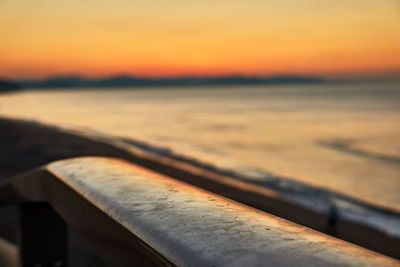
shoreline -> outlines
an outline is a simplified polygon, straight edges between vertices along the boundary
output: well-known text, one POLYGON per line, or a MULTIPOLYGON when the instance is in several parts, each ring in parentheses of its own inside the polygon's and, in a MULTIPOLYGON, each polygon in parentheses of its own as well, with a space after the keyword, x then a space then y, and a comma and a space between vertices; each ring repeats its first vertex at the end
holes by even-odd
POLYGON ((0 141, 4 143, 1 157, 3 163, 0 169, 0 178, 5 178, 59 159, 81 156, 99 156, 118 157, 157 171, 179 180, 183 181, 272 214, 371 249, 399 258, 398 251, 393 250, 400 245, 400 213, 373 206, 339 194, 286 179, 283 177, 271 176, 269 180, 261 182, 252 181, 230 171, 219 169, 209 164, 175 154, 169 150, 158 148, 142 142, 130 139, 121 139, 100 133, 59 127, 23 120, 0 118, 0 141), (365 235, 371 234, 380 236, 384 243, 373 241, 365 235), (361 236, 364 241, 356 240, 361 236), (357 232, 356 237, 351 237, 357 232))

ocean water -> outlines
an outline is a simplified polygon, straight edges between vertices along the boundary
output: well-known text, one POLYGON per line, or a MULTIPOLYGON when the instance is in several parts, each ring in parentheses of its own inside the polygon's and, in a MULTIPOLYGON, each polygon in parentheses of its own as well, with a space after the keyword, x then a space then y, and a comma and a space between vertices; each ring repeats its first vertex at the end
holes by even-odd
POLYGON ((218 87, 162 88, 113 88, 101 89, 25 91, 0 95, 0 116, 34 120, 57 125, 94 130, 122 138, 129 138, 167 149, 177 154, 184 155, 223 169, 231 170, 254 181, 262 181, 270 174, 333 191, 369 203, 400 212, 400 83, 351 83, 331 85, 218 87))

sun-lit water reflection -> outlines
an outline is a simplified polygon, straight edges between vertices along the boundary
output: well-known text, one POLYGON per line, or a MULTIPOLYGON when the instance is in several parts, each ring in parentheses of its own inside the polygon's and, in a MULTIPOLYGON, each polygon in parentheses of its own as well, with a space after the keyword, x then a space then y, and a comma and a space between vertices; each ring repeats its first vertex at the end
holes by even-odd
POLYGON ((132 138, 171 149, 177 153, 185 155, 245 174, 252 179, 262 179, 262 175, 256 170, 262 170, 317 186, 327 188, 369 202, 400 211, 400 118, 400 84, 370 84, 263 87, 223 88, 175 88, 84 90, 69 90, 25 92, 0 95, 0 115, 39 120, 48 123, 89 128, 118 136, 132 138))

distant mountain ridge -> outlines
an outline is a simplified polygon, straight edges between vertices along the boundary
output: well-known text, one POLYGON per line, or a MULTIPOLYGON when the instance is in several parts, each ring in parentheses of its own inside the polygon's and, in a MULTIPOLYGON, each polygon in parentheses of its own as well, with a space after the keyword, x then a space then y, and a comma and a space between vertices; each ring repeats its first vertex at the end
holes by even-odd
POLYGON ((19 84, 6 80, 0 79, 0 92, 11 91, 21 89, 21 86, 19 84))
POLYGON ((234 76, 226 77, 190 77, 168 78, 160 78, 156 79, 152 78, 143 78, 128 76, 116 76, 108 78, 90 79, 84 78, 77 76, 64 76, 60 77, 55 77, 42 80, 22 80, 17 82, 22 86, 28 88, 70 88, 93 87, 140 87, 163 86, 204 86, 245 85, 261 85, 294 84, 325 83, 324 79, 316 77, 290 76, 255 77, 234 76))

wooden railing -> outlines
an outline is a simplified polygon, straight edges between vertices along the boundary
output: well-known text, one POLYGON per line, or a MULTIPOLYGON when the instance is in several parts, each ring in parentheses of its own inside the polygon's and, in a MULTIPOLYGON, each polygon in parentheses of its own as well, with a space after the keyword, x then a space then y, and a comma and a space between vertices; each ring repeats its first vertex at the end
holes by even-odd
MULTIPOLYGON (((154 152, 158 149, 151 146, 144 147, 142 142, 129 140, 129 145, 120 139, 102 134, 85 131, 79 131, 25 121, 0 118, 0 182, 19 173, 62 159, 86 156, 100 156, 120 158, 209 191, 304 226, 366 248, 400 260, 400 227, 400 217, 398 212, 383 207, 375 206, 332 192, 304 184, 286 187, 286 182, 294 182, 290 179, 280 178, 271 183, 258 182, 225 170, 218 169, 209 164, 203 164, 178 155, 165 155, 154 152), (286 181, 283 185, 278 181, 286 181)), ((6 236, 10 240, 16 240, 15 229, 15 213, 12 207, 0 208, 0 235, 6 236)), ((71 260, 74 266, 78 266, 75 261, 71 260)), ((94 264, 84 264, 81 266, 91 266, 94 264)), ((81 250, 70 248, 73 252, 81 250)))
POLYGON ((0 187, 0 205, 18 205, 21 214, 19 255, 22 266, 67 266, 67 245, 66 232, 68 225, 82 236, 108 266, 146 266, 153 265, 204 266, 318 266, 336 265, 371 266, 398 266, 398 261, 336 239, 224 198, 138 166, 121 160, 97 157, 87 157, 59 161, 16 177, 0 187))

